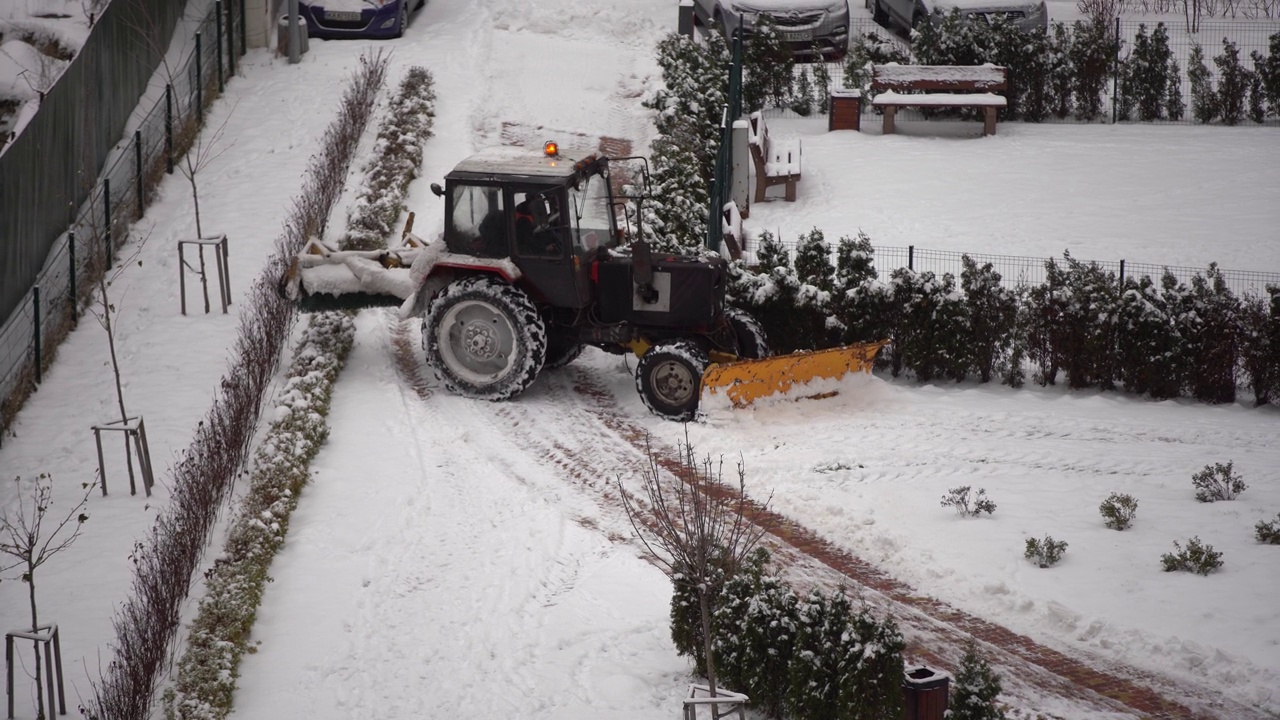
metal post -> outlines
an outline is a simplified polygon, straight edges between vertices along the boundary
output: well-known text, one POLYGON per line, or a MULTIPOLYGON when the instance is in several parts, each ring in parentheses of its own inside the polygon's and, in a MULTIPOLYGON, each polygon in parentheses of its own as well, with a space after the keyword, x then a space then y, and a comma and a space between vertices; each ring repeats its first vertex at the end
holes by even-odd
POLYGON ((914 245, 909 245, 908 250, 908 266, 907 266, 909 270, 914 270, 914 245))
POLYGON ((173 174, 174 170, 173 151, 173 109, 172 84, 167 84, 165 90, 165 97, 166 137, 165 142, 166 164, 166 170, 167 174, 173 174))
POLYGON ((33 333, 36 375, 36 384, 42 383, 42 354, 41 331, 40 304, 40 287, 37 285, 32 287, 33 295, 34 325, 33 333))
POLYGON ((239 24, 241 40, 241 50, 243 55, 247 50, 247 35, 246 12, 246 7, 245 0, 239 0, 239 24))
POLYGON ((222 0, 215 0, 214 9, 217 46, 216 56, 219 93, 224 92, 223 67, 223 51, 224 29, 222 4, 222 0))
POLYGON ((694 36, 694 9, 692 0, 680 0, 678 11, 678 34, 691 38, 694 36))
POLYGON ((1122 291, 1125 279, 1125 260, 1121 259, 1119 262, 1119 281, 1122 291))
POLYGON ((143 155, 142 150, 142 136, 140 130, 136 130, 134 134, 137 205, 137 219, 142 219, 145 210, 144 199, 143 155))
POLYGON ((1112 107, 1112 121, 1114 125, 1117 122, 1118 114, 1118 86, 1120 42, 1120 18, 1118 15, 1115 19, 1114 54, 1113 55, 1113 84, 1112 107))
POLYGON ((112 253, 112 239, 110 189, 110 178, 104 178, 103 183, 103 192, 105 212, 104 249, 104 273, 110 268, 112 253))
POLYGON ((5 640, 6 680, 7 710, 7 718, 14 719, 14 676, 13 653, 13 636, 6 633, 5 640))
POLYGON ((201 123, 203 119, 203 87, 204 81, 202 67, 202 40, 201 33, 197 32, 195 36, 196 87, 196 102, 197 118, 201 123))
POLYGON ((298 0, 289 0, 288 4, 289 20, 288 18, 289 34, 289 49, 288 60, 289 64, 298 64, 300 61, 300 50, 301 42, 300 29, 298 21, 299 5, 298 0))
POLYGON ((69 303, 71 310, 73 320, 78 319, 77 284, 75 254, 75 249, 76 245, 74 232, 68 232, 69 276, 69 303))
POLYGON ((228 48, 228 68, 227 73, 228 77, 235 75, 235 60, 236 56, 235 43, 236 32, 235 11, 236 5, 234 0, 229 0, 226 4, 227 19, 226 24, 226 32, 228 48))
POLYGON ((184 245, 180 240, 178 245, 179 253, 180 291, 181 314, 186 316, 185 287, 185 270, 184 245))

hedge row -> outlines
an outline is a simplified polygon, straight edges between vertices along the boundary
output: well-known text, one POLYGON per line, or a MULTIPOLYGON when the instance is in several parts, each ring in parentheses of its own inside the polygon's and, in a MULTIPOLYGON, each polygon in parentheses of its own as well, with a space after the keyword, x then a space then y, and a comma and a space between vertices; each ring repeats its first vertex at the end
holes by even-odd
MULTIPOLYGON (((758 548, 745 568, 728 581, 713 599, 714 617, 712 628, 718 677, 722 685, 748 695, 753 706, 771 718, 851 720, 876 720, 903 716, 904 637, 891 617, 879 622, 865 604, 855 611, 842 588, 827 596, 816 590, 801 598, 778 575, 766 573, 769 553, 758 548)), ((686 583, 675 582, 671 608, 672 636, 678 652, 694 659, 700 672, 706 672, 697 592, 686 583)))
POLYGON ((879 360, 897 376, 906 371, 922 381, 975 377, 983 383, 997 378, 1014 387, 1022 386, 1028 370, 1038 384, 1055 384, 1061 375, 1070 388, 1120 389, 1157 398, 1188 396, 1211 403, 1233 402, 1241 386, 1251 388, 1256 404, 1280 402, 1280 287, 1269 285, 1267 297, 1235 297, 1214 264, 1186 285, 1167 273, 1157 280, 1148 276, 1123 278, 1070 257, 1046 261, 1047 279, 1043 284, 1013 290, 1002 286, 1000 273, 965 256, 961 278, 901 268, 893 271, 888 282, 879 281, 869 237, 841 238, 834 253, 819 229, 801 237, 794 260, 772 233, 762 233, 756 267, 734 263, 730 300, 757 316, 778 353, 890 338, 894 345, 879 360))
MULTIPOLYGON (((314 314, 295 352, 286 384, 275 404, 281 415, 271 425, 256 453, 249 488, 231 528, 224 551, 206 575, 206 593, 200 603, 174 685, 166 694, 166 719, 217 720, 231 714, 241 659, 252 650, 250 636, 273 558, 284 544, 288 523, 309 474, 309 464, 327 437, 326 417, 332 390, 354 340, 354 326, 350 316, 342 313, 314 314)), ((347 238, 365 249, 384 247, 394 219, 384 218, 390 208, 402 208, 407 188, 421 160, 421 145, 431 134, 434 96, 430 73, 420 67, 410 68, 381 125, 374 159, 365 166, 359 197, 367 199, 349 216, 347 238)))
POLYGON ((131 556, 135 569, 130 596, 114 617, 114 654, 81 711, 88 719, 129 720, 149 717, 155 689, 170 660, 170 652, 194 575, 225 499, 247 456, 260 414, 262 397, 276 369, 282 347, 295 315, 294 307, 275 292, 276 281, 283 273, 288 256, 300 250, 308 235, 323 227, 342 189, 349 165, 369 116, 387 65, 382 55, 364 56, 342 99, 338 118, 331 124, 310 167, 307 185, 295 204, 276 251, 246 297, 228 374, 223 377, 215 403, 171 473, 172 497, 146 539, 137 543, 131 556))

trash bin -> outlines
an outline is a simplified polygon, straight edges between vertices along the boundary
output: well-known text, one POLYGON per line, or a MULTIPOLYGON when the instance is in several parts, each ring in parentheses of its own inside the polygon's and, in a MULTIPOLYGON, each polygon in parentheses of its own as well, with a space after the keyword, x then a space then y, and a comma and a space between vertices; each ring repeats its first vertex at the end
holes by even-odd
MULTIPOLYGON (((290 47, 289 40, 290 34, 288 13, 280 17, 278 24, 277 45, 277 54, 281 56, 288 56, 290 47)), ((297 20, 299 27, 299 36, 300 40, 299 55, 307 53, 309 46, 309 39, 307 25, 304 18, 298 16, 297 20)))
POLYGON ((829 98, 828 121, 828 131, 846 129, 860 131, 861 103, 861 91, 857 89, 836 88, 831 90, 829 98))
POLYGON ((948 703, 950 676, 940 671, 936 671, 923 666, 906 669, 903 683, 904 705, 904 720, 943 720, 948 703))

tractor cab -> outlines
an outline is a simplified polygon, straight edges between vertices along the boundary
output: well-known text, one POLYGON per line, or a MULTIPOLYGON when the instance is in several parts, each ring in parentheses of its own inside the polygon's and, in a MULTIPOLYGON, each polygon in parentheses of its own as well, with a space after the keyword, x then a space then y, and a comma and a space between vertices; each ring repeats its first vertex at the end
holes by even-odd
POLYGON ((513 148, 496 148, 467 158, 445 176, 445 187, 432 186, 446 200, 444 240, 450 253, 489 259, 510 259, 520 272, 536 299, 559 308, 583 308, 592 303, 591 260, 600 248, 614 248, 621 242, 609 180, 608 159, 593 155, 578 161, 562 158, 552 142, 540 154, 513 148))

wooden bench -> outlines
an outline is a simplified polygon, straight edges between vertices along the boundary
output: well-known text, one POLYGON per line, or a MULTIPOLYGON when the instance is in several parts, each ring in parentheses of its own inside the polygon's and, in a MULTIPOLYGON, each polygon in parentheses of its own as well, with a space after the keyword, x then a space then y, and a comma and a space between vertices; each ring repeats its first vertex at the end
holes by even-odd
POLYGON ((874 65, 870 89, 877 93, 872 104, 883 110, 883 134, 895 133, 895 112, 902 107, 943 108, 950 107, 961 108, 968 107, 981 108, 984 118, 983 135, 996 135, 997 110, 1007 107, 1007 98, 994 93, 1007 89, 1007 68, 991 65, 967 66, 913 65, 886 64, 874 65))
POLYGON ((771 137, 763 117, 759 111, 749 114, 749 143, 751 156, 755 172, 755 193, 754 202, 764 203, 767 188, 778 185, 785 185, 785 199, 789 202, 796 201, 796 186, 801 177, 801 148, 798 140, 784 143, 775 142, 771 137))

